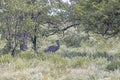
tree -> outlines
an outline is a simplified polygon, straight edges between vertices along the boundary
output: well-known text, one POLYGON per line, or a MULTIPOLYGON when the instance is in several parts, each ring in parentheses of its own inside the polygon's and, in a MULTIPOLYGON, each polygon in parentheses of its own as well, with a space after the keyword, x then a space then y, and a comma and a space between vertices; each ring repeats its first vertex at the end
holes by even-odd
POLYGON ((120 18, 120 9, 119 5, 120 1, 118 0, 104 0, 106 1, 102 0, 78 0, 78 2, 74 5, 74 9, 77 17, 74 19, 76 20, 81 24, 83 24, 86 31, 91 31, 96 33, 101 34, 104 36, 108 36, 111 37, 119 34, 120 32, 120 22, 119 24, 120 18))
MULTIPOLYGON (((20 1, 12 0, 2 0, 0 1, 1 7, 1 11, 0 16, 2 17, 0 21, 1 23, 1 32, 5 32, 4 35, 7 41, 7 42, 6 46, 10 48, 8 49, 7 47, 7 49, 9 52, 10 50, 13 57, 16 53, 15 54, 16 48, 20 42, 20 46, 22 49, 24 45, 24 49, 26 45, 27 48, 27 45, 23 43, 27 41, 27 37, 25 36, 20 38, 20 36, 23 36, 24 32, 27 32, 27 34, 35 35, 33 36, 34 40, 35 41, 38 27, 39 27, 40 22, 39 18, 40 19, 39 15, 41 15, 42 18, 42 16, 44 11, 41 11, 47 8, 45 7, 47 6, 43 6, 45 2, 41 0, 39 3, 36 3, 36 0, 18 0, 20 1), (43 3, 40 7, 39 4, 40 3, 43 2, 43 3), (22 44, 22 40, 23 42, 22 44), (22 34, 19 34, 20 33, 22 34)), ((35 44, 37 43, 34 42, 34 43, 35 44)), ((35 47, 37 46, 33 46, 35 47)))
POLYGON ((7 41, 6 44, 6 49, 11 52, 12 56, 15 56, 17 47, 19 46, 20 48, 20 50, 26 50, 27 48, 27 42, 29 41, 28 38, 31 39, 31 43, 32 41, 34 51, 37 52, 37 41, 40 36, 48 36, 56 34, 63 34, 64 36, 64 32, 73 27, 73 28, 77 28, 77 30, 78 32, 80 28, 81 29, 86 32, 92 32, 96 33, 101 34, 104 36, 106 36, 106 35, 110 37, 115 35, 118 36, 120 32, 120 22, 119 24, 120 18, 120 13, 119 0, 105 0, 107 1, 101 0, 71 0, 71 2, 67 3, 66 3, 61 0, 0 0, 0 31, 3 36, 3 38, 7 41))
POLYGON ((28 39, 27 37, 31 38, 33 44, 33 48, 36 53, 37 51, 37 38, 40 36, 44 35, 44 32, 45 34, 47 30, 49 34, 50 33, 54 31, 59 28, 58 23, 60 26, 61 21, 59 21, 63 18, 60 18, 60 13, 56 15, 51 15, 53 11, 54 10, 58 9, 57 5, 58 5, 62 2, 58 0, 57 1, 51 0, 19 0, 20 1, 12 0, 1 0, 0 3, 1 10, 0 14, 1 18, 0 20, 1 24, 1 33, 5 33, 3 35, 7 42, 6 47, 7 47, 6 49, 11 52, 12 56, 15 56, 16 52, 15 53, 17 46, 21 45, 20 46, 21 51, 22 50, 26 50, 27 48, 27 43, 28 39), (41 25, 42 25, 47 25, 45 31, 41 25), (55 22, 55 26, 53 26, 53 22, 54 24, 55 22), (49 25, 51 25, 52 23, 52 26, 49 25), (47 3, 49 4, 46 4, 47 3))

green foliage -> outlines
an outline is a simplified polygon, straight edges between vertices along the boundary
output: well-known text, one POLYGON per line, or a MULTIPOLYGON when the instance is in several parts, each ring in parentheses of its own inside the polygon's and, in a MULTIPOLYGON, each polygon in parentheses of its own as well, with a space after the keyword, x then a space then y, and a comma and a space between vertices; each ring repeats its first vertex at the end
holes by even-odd
POLYGON ((115 57, 120 59, 120 53, 119 52, 115 54, 115 57))
POLYGON ((13 61, 13 57, 10 55, 6 54, 1 56, 0 57, 0 63, 11 63, 13 61))
POLYGON ((43 54, 38 54, 37 57, 37 59, 42 60, 40 61, 44 61, 48 59, 48 55, 41 53, 43 54))
POLYGON ((93 57, 95 58, 99 57, 98 58, 102 57, 107 58, 113 57, 108 54, 109 53, 103 52, 98 52, 95 54, 93 54, 93 57))
POLYGON ((24 53, 22 54, 18 54, 18 58, 19 57, 23 59, 31 59, 36 58, 36 55, 32 53, 24 53))
POLYGON ((120 69, 120 60, 116 60, 114 61, 113 61, 109 64, 107 65, 106 69, 109 70, 113 70, 120 69))
MULTIPOLYGON (((0 50, 1 55, 0 58, 0 70, 0 79, 5 76, 9 78, 3 78, 6 79, 14 79, 35 80, 30 78, 32 76, 39 77, 38 73, 43 74, 44 78, 43 80, 61 80, 61 75, 66 75, 62 77, 62 78, 67 77, 65 80, 98 80, 98 78, 103 79, 109 76, 110 79, 118 79, 120 78, 114 78, 115 76, 119 77, 119 70, 116 74, 111 71, 111 73, 104 71, 105 67, 108 70, 113 70, 120 69, 120 62, 119 60, 120 56, 119 51, 120 53, 119 39, 109 38, 111 39, 104 39, 103 36, 106 37, 107 34, 110 37, 115 35, 119 37, 118 33, 120 32, 120 18, 119 14, 120 14, 119 0, 69 0, 71 1, 70 5, 66 3, 65 4, 60 0, 0 0, 0 33, 6 41, 6 45, 1 47, 0 50), (40 54, 35 54, 31 52, 20 53, 20 50, 16 51, 17 55, 13 58, 8 54, 14 47, 15 42, 18 42, 18 47, 21 40, 19 36, 16 40, 17 33, 18 33, 23 31, 27 31, 30 37, 28 42, 31 42, 30 38, 34 39, 35 35, 37 39, 37 46, 39 45, 42 50, 45 45, 46 47, 46 43, 44 40, 43 36, 47 36, 52 35, 57 33, 64 36, 64 38, 60 50, 61 50, 60 54, 54 53, 55 54, 50 53, 46 54, 40 50, 40 54), (69 47, 62 50, 62 45, 69 47), (99 76, 99 72, 106 73, 99 76), (102 34, 102 36, 94 34, 95 33, 102 34), (80 24, 77 28, 75 24, 80 24), (75 72, 71 69, 77 69, 75 72), (111 75, 114 76, 113 78, 111 78, 111 75), (10 65, 8 66, 3 66, 4 65, 10 65), (90 68, 93 64, 92 69, 90 68), (71 75, 71 73, 74 74, 75 75, 71 75), (10 76, 7 74, 12 74, 10 76), (64 34, 61 33, 64 32, 64 34), (100 69, 97 68, 100 67, 100 69), (2 75, 1 74, 5 74, 1 76, 2 75), (115 52, 115 57, 114 55, 115 52)), ((51 40, 58 39, 53 36, 51 40)), ((50 41, 53 42, 55 41, 50 41)))
POLYGON ((81 57, 76 57, 74 58, 73 59, 73 60, 71 64, 72 67, 75 68, 79 67, 83 67, 85 62, 85 59, 81 57))
POLYGON ((82 22, 83 24, 85 29, 89 31, 92 31, 99 34, 106 35, 110 36, 111 35, 113 36, 119 33, 120 24, 118 23, 120 19, 119 13, 120 15, 119 8, 119 0, 114 0, 104 1, 104 0, 102 1, 98 0, 100 1, 96 0, 97 1, 93 0, 88 0, 90 1, 86 0, 85 1, 81 0, 78 0, 78 2, 74 5, 74 9, 76 13, 76 18, 79 19, 81 25, 82 22), (114 24, 117 23, 119 24, 114 24))
POLYGON ((9 52, 10 51, 5 48, 4 48, 0 51, 2 55, 3 54, 8 54, 9 52))
POLYGON ((68 50, 64 51, 65 52, 61 54, 62 56, 70 58, 79 57, 83 57, 87 56, 87 53, 84 52, 82 53, 74 51, 66 51, 68 50))
POLYGON ((64 40, 67 46, 70 47, 80 47, 80 43, 81 39, 80 36, 71 35, 66 37, 65 36, 64 40))
POLYGON ((47 58, 47 60, 57 65, 56 66, 56 67, 61 68, 66 66, 67 63, 68 65, 68 63, 67 59, 61 56, 56 54, 56 56, 54 53, 53 55, 49 55, 47 58))

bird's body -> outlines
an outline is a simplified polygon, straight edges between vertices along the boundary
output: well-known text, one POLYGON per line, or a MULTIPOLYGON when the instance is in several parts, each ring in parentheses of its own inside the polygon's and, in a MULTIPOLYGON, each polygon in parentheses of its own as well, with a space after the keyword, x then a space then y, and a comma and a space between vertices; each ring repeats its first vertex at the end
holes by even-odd
POLYGON ((60 44, 59 40, 56 41, 57 45, 57 46, 52 45, 54 46, 50 46, 43 51, 46 52, 55 52, 60 48, 60 44))

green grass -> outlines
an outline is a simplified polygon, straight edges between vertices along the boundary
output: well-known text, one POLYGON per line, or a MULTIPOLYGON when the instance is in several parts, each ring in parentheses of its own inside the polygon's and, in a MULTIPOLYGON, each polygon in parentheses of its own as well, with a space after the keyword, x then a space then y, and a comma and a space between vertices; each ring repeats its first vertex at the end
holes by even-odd
POLYGON ((11 55, 7 54, 0 56, 0 63, 8 63, 12 62, 13 58, 11 55))
POLYGON ((106 69, 111 70, 113 70, 120 69, 120 60, 115 60, 113 61, 107 65, 106 69))
MULTIPOLYGON (((9 54, 8 55, 6 50, 6 54, 2 54, 2 52, 0 52, 0 80, 120 80, 120 71, 119 67, 120 57, 120 42, 117 42, 120 40, 114 39, 112 38, 107 40, 107 41, 102 38, 104 40, 100 41, 101 37, 96 37, 94 41, 91 40, 86 42, 87 41, 82 41, 80 45, 82 47, 68 47, 64 45, 61 45, 61 48, 55 53, 45 53, 41 50, 44 50, 44 47, 46 47, 45 42, 43 39, 41 43, 43 46, 37 51, 41 51, 37 54, 35 54, 35 53, 31 51, 18 53, 17 54, 14 58, 9 54)), ((49 44, 51 43, 46 43, 49 44)))
POLYGON ((15 58, 11 57, 11 55, 7 54, 1 56, 0 59, 0 75, 0 80, 18 80, 16 79, 24 80, 99 80, 99 79, 103 80, 109 78, 110 80, 114 79, 115 80, 119 80, 120 78, 120 72, 119 70, 111 71, 109 72, 110 68, 107 72, 106 69, 106 65, 108 68, 108 66, 112 67, 109 65, 113 62, 107 60, 107 58, 103 57, 104 58, 100 57, 94 58, 90 56, 78 56, 71 58, 65 56, 60 54, 38 54, 28 53, 24 53, 22 54, 18 54, 15 58), (104 74, 101 74, 102 73, 104 74))

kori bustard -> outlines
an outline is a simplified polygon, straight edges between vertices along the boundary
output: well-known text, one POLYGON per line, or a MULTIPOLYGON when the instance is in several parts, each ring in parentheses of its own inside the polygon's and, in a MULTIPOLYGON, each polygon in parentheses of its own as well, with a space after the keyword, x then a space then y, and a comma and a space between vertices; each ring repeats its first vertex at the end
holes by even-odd
POLYGON ((56 47, 55 45, 50 46, 43 51, 46 52, 56 52, 60 47, 60 40, 56 40, 56 45, 57 43, 56 47))

